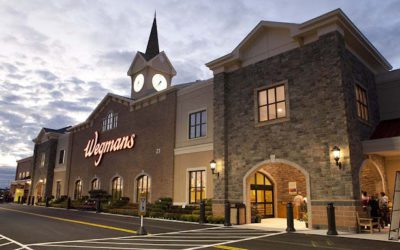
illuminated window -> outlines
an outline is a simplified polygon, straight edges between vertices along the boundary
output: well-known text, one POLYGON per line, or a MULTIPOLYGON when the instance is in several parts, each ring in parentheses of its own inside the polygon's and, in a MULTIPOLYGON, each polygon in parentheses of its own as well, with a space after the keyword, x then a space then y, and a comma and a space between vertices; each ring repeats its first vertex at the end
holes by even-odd
POLYGON ((56 184, 56 199, 59 199, 61 196, 61 181, 57 181, 56 184))
POLYGON ((189 139, 197 138, 206 136, 207 132, 207 114, 206 110, 205 110, 189 114, 189 139))
POLYGON ((75 200, 81 199, 82 195, 82 182, 83 181, 79 180, 75 182, 74 197, 75 200))
POLYGON ((65 150, 60 150, 59 157, 59 162, 57 163, 62 164, 64 163, 65 150))
POLYGON ((258 110, 258 121, 261 122, 284 118, 288 115, 286 113, 286 109, 285 84, 261 90, 257 92, 258 110))
POLYGON ((22 179, 22 172, 20 172, 18 176, 18 179, 22 179))
POLYGON ((368 111, 367 94, 366 90, 361 87, 362 86, 357 85, 355 86, 356 94, 357 113, 357 116, 363 120, 368 121, 368 111))
POLYGON ((147 201, 149 200, 149 195, 151 186, 150 179, 147 175, 141 175, 137 180, 137 193, 136 191, 137 196, 136 199, 138 202, 141 196, 145 196, 147 201))
POLYGON ((91 185, 91 190, 99 190, 100 186, 99 179, 96 178, 92 180, 91 185))
POLYGON ((103 119, 102 127, 102 131, 105 131, 110 130, 117 127, 118 123, 118 115, 117 113, 109 112, 107 116, 103 119))
POLYGON ((200 203, 200 201, 206 198, 205 190, 206 182, 206 172, 205 170, 201 170, 199 171, 190 171, 189 174, 189 203, 193 204, 194 203, 200 203))
POLYGON ((40 167, 44 167, 45 163, 45 159, 46 157, 44 152, 43 154, 42 152, 41 157, 40 167))
POLYGON ((26 178, 30 178, 30 172, 28 170, 26 173, 26 178))
POLYGON ((121 198, 122 194, 122 179, 119 177, 115 177, 112 181, 112 198, 113 200, 117 200, 121 198))

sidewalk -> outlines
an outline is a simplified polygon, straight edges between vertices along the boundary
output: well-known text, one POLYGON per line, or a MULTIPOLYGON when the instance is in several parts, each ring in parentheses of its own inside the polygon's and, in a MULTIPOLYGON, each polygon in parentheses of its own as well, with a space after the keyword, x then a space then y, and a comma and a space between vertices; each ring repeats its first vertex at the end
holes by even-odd
MULTIPOLYGON (((372 240, 376 240, 390 242, 396 242, 400 243, 400 241, 388 240, 389 230, 388 226, 380 231, 379 233, 376 229, 373 234, 366 232, 360 233, 346 232, 338 231, 339 236, 329 236, 332 237, 342 237, 362 239, 372 240)), ((284 231, 286 228, 286 219, 274 218, 269 219, 263 219, 261 223, 248 224, 237 226, 236 227, 248 228, 255 229, 271 231, 284 231)), ((296 233, 306 234, 321 235, 327 236, 327 229, 319 230, 313 229, 309 229, 305 227, 305 223, 294 219, 294 226, 296 230, 295 234, 296 233)))

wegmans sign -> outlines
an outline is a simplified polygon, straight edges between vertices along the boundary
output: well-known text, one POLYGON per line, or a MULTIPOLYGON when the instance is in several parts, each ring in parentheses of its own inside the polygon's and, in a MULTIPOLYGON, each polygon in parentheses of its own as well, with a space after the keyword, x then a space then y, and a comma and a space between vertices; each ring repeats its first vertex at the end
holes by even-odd
POLYGON ((84 154, 85 158, 88 158, 92 156, 98 156, 94 163, 95 166, 98 166, 100 163, 104 154, 121 150, 127 149, 131 149, 134 148, 136 135, 134 134, 133 134, 115 139, 102 142, 98 142, 98 133, 96 130, 95 135, 94 139, 89 140, 85 149, 84 150, 84 154))

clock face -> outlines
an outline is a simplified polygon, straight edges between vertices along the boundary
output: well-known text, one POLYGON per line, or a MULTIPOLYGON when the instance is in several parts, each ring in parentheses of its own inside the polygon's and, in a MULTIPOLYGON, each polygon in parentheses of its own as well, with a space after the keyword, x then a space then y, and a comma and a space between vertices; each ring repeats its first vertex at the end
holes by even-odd
POLYGON ((159 91, 163 90, 167 88, 167 81, 165 77, 163 75, 159 74, 155 74, 152 79, 152 83, 154 88, 158 91, 159 91))
POLYGON ((138 74, 135 79, 133 84, 134 90, 135 92, 139 92, 143 87, 144 83, 144 78, 143 74, 138 74))

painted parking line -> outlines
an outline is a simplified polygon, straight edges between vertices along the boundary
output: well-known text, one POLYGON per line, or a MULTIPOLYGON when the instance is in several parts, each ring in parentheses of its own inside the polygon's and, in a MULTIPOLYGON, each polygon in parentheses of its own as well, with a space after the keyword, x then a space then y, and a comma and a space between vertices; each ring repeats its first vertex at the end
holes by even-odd
POLYGON ((16 246, 12 249, 22 249, 33 250, 33 249, 26 245, 16 241, 10 238, 0 234, 0 238, 1 242, 0 247, 6 247, 14 245, 16 246))
POLYGON ((41 217, 57 220, 67 222, 85 225, 94 227, 98 227, 100 228, 113 230, 120 231, 128 233, 136 234, 137 232, 138 231, 115 227, 106 225, 88 222, 84 221, 68 219, 59 217, 49 216, 41 214, 34 213, 28 212, 12 209, 0 207, 0 209, 15 212, 31 215, 41 217))
POLYGON ((229 244, 268 236, 269 235, 276 235, 276 232, 270 232, 253 229, 249 229, 245 230, 232 227, 228 229, 214 228, 207 228, 175 232, 162 233, 154 235, 138 236, 128 236, 104 239, 98 239, 62 242, 52 242, 31 244, 30 246, 36 249, 59 248, 99 249, 185 249, 189 250, 196 249, 200 249, 209 247, 213 247, 221 249, 236 250, 247 250, 247 249, 228 246, 226 245, 229 244))

